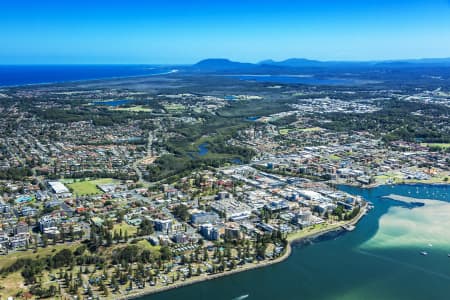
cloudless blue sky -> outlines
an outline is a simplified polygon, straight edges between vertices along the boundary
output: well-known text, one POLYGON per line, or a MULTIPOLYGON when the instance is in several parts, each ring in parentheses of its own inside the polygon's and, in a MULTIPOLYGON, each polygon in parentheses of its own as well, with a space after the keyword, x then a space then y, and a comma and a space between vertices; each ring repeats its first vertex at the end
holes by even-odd
POLYGON ((369 60, 432 57, 450 57, 450 0, 311 0, 307 1, 285 0, 237 0, 219 1, 209 0, 185 1, 89 0, 54 0, 0 0, 0 64, 107 63, 192 63, 204 58, 215 57, 226 57, 234 60, 254 62, 270 58, 277 60, 293 57, 300 57, 325 60, 369 60))

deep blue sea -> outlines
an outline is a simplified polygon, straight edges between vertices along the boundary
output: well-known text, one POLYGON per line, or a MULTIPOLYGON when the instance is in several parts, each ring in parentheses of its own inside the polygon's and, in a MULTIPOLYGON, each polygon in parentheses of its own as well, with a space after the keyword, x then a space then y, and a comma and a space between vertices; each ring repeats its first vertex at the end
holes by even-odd
POLYGON ((0 86, 11 86, 35 84, 48 83, 57 83, 61 82, 85 80, 135 76, 154 75, 167 73, 171 71, 171 67, 162 67, 147 65, 0 65, 0 86))

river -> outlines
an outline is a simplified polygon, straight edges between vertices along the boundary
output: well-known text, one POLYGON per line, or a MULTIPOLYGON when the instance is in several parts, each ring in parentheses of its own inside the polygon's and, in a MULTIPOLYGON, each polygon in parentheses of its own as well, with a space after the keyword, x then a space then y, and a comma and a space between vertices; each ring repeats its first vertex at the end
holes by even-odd
POLYGON ((141 298, 151 300, 211 299, 215 300, 252 299, 264 300, 283 299, 343 299, 347 300, 434 299, 448 299, 450 292, 450 259, 447 255, 450 251, 450 185, 399 185, 397 186, 382 186, 371 189, 362 189, 343 186, 342 190, 359 195, 374 203, 375 208, 361 220, 354 231, 346 233, 332 233, 307 243, 293 245, 293 254, 284 262, 264 268, 257 269, 141 298), (424 206, 416 207, 381 197, 391 194, 419 198, 436 199, 432 201, 426 201, 424 206), (426 251, 428 255, 421 255, 420 251, 426 251))

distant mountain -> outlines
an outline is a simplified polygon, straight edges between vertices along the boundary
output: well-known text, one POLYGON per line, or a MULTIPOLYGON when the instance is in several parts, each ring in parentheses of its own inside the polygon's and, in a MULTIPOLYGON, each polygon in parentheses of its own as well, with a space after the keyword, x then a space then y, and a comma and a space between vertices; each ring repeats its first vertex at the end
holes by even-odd
POLYGON ((382 67, 406 67, 422 65, 435 65, 450 66, 450 58, 436 58, 414 59, 391 60, 373 61, 322 61, 312 60, 301 58, 291 58, 283 61, 276 62, 270 59, 266 60, 260 62, 260 65, 264 65, 279 66, 293 68, 318 67, 371 67, 375 66, 382 67))
POLYGON ((397 60, 397 62, 405 62, 419 64, 450 64, 450 58, 424 58, 420 59, 413 59, 397 60))
POLYGON ((325 62, 318 61, 316 60, 312 60, 301 58, 292 58, 277 62, 271 59, 262 61, 258 64, 263 65, 268 65, 286 67, 311 67, 322 66, 327 63, 325 62))
POLYGON ((206 59, 199 62, 190 67, 194 70, 199 71, 223 71, 238 70, 242 70, 253 69, 257 67, 257 65, 251 63, 247 63, 235 62, 228 59, 218 58, 212 58, 210 59, 206 59))
POLYGON ((450 67, 450 58, 437 58, 415 59, 394 60, 372 61, 321 61, 302 58, 291 58, 281 61, 275 61, 270 59, 262 61, 256 64, 252 63, 246 63, 233 61, 223 58, 209 58, 187 67, 181 67, 184 71, 199 73, 215 73, 219 72, 225 74, 243 74, 247 73, 258 74, 277 74, 300 73, 310 70, 313 71, 323 70, 321 71, 332 70, 341 70, 346 68, 359 69, 366 69, 379 68, 383 69, 390 68, 410 68, 433 67, 450 67))

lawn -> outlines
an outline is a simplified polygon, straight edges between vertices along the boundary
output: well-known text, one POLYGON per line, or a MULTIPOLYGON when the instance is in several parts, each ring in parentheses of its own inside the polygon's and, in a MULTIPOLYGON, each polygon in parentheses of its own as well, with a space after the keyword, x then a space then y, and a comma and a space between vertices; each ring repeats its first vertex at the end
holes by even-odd
POLYGON ((403 183, 425 183, 432 184, 443 183, 447 183, 450 179, 450 172, 443 172, 434 176, 427 180, 409 179, 404 179, 402 174, 397 172, 389 172, 383 175, 379 175, 375 177, 377 183, 385 184, 388 180, 392 180, 391 184, 392 183, 396 184, 403 183), (444 178, 448 178, 447 180, 444 178))
POLYGON ((104 178, 100 179, 79 181, 78 181, 67 184, 68 188, 72 190, 74 194, 81 195, 94 195, 103 193, 97 188, 98 183, 99 184, 107 184, 117 182, 113 179, 109 178, 104 178))
POLYGON ((279 132, 280 135, 287 135, 290 131, 290 129, 285 129, 287 128, 283 129, 280 129, 279 132))
POLYGON ((334 154, 333 154, 329 156, 329 159, 333 161, 337 161, 341 159, 342 158, 334 154))
POLYGON ((170 113, 178 113, 184 111, 186 109, 184 105, 175 103, 171 103, 169 104, 165 104, 164 107, 165 110, 170 113))
POLYGON ((152 109, 147 107, 145 107, 141 105, 136 105, 138 106, 127 107, 123 107, 113 108, 110 110, 119 111, 138 112, 152 112, 152 109))
POLYGON ((0 287, 1 285, 0 293, 1 299, 7 299, 7 297, 15 297, 21 290, 25 290, 25 287, 23 283, 23 278, 20 271, 19 271, 12 273, 5 277, 1 277, 0 280, 0 287))
POLYGON ((139 247, 152 251, 159 252, 161 246, 154 246, 151 244, 146 240, 142 240, 137 243, 137 244, 139 247))
POLYGON ((324 223, 311 226, 293 233, 290 233, 287 238, 287 240, 292 242, 293 241, 306 237, 310 236, 314 236, 316 234, 320 233, 325 230, 328 230, 336 228, 343 225, 345 223, 343 222, 340 222, 332 224, 324 223))
POLYGON ((137 231, 137 227, 130 225, 124 222, 122 222, 122 223, 114 225, 112 231, 117 231, 118 234, 121 228, 122 232, 122 234, 125 234, 125 231, 127 231, 128 236, 131 237, 135 235, 137 231))
POLYGON ((423 143, 420 145, 428 147, 436 147, 444 149, 450 148, 450 143, 423 143))

